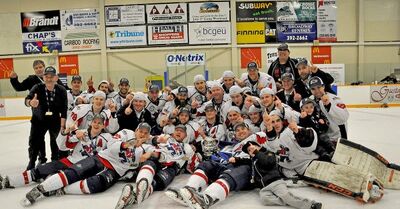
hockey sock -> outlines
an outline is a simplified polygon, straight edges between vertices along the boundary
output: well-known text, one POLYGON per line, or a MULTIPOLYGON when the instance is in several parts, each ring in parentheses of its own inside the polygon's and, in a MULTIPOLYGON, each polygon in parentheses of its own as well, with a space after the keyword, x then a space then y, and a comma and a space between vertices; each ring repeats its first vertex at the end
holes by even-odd
POLYGON ((204 192, 204 194, 206 194, 213 198, 214 202, 216 200, 222 201, 228 196, 229 192, 229 185, 226 181, 222 179, 219 179, 213 183, 209 186, 207 188, 204 192))
POLYGON ((10 182, 10 186, 15 187, 20 187, 28 184, 32 182, 32 179, 31 172, 32 171, 28 170, 26 171, 25 171, 21 174, 12 176, 8 176, 9 182, 10 182))
POLYGON ((197 169, 190 177, 186 185, 187 186, 194 188, 197 190, 204 188, 207 184, 208 182, 208 178, 203 170, 197 169))
POLYGON ((88 187, 86 179, 74 183, 65 187, 64 190, 65 194, 90 194, 90 191, 88 187))
POLYGON ((150 166, 149 165, 145 165, 143 166, 142 166, 140 170, 136 179, 136 183, 137 183, 142 179, 147 179, 147 180, 150 186, 152 182, 154 177, 155 173, 154 169, 150 166))
POLYGON ((64 173, 63 172, 59 172, 59 173, 53 175, 49 177, 43 182, 41 184, 45 192, 53 191, 66 186, 68 185, 68 181, 64 173))

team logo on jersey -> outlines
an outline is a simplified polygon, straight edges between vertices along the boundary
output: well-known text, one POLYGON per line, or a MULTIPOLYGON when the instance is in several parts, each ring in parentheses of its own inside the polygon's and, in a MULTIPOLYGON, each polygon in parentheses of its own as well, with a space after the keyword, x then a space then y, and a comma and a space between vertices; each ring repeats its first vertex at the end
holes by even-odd
POLYGON ((290 158, 289 157, 290 154, 289 153, 290 150, 288 150, 290 149, 282 145, 280 145, 280 150, 277 151, 277 153, 279 157, 279 161, 282 162, 291 162, 290 158))
POLYGON ((86 118, 87 118, 87 121, 92 121, 93 119, 93 115, 89 114, 88 114, 86 118))
POLYGON ((135 163, 135 149, 128 149, 121 151, 119 154, 120 162, 123 163, 129 163, 130 165, 134 165, 135 163))
POLYGON ((178 143, 169 143, 167 147, 168 150, 172 156, 179 156, 184 154, 183 150, 180 144, 178 143))

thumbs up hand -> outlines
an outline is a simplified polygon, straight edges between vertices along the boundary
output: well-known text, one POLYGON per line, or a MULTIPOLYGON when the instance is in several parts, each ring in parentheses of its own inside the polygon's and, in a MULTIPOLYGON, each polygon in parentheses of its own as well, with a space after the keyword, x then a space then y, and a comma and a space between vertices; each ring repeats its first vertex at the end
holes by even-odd
POLYGON ((294 101, 298 102, 301 101, 302 97, 301 95, 296 92, 296 90, 294 90, 294 101))
POLYGON ((38 107, 39 103, 39 100, 37 98, 37 94, 35 93, 34 97, 31 101, 30 99, 29 105, 34 108, 38 107))
POLYGON ((93 86, 94 83, 92 79, 92 75, 89 80, 87 82, 87 86, 93 86))

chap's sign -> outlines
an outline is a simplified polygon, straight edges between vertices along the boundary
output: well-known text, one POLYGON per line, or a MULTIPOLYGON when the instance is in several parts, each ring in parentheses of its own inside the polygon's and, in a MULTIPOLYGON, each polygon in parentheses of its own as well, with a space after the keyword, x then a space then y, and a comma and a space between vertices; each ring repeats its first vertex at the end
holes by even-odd
POLYGON ((205 65, 205 57, 206 59, 205 53, 190 53, 188 54, 167 54, 166 57, 166 63, 168 67, 176 66, 195 65, 205 65))

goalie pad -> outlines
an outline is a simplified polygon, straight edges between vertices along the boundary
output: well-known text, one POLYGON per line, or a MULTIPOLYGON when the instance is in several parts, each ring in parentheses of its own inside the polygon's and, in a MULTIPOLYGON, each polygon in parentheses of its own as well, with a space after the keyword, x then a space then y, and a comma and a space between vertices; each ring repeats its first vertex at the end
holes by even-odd
POLYGON ((369 202, 373 202, 377 201, 381 199, 383 195, 383 187, 379 180, 372 175, 368 173, 363 173, 350 167, 342 165, 336 165, 332 163, 328 162, 317 161, 313 161, 308 167, 303 177, 305 182, 309 184, 318 188, 326 189, 334 192, 366 203, 369 202))
POLYGON ((345 165, 353 168, 361 172, 366 173, 370 173, 381 181, 383 185, 386 189, 400 189, 400 168, 398 165, 390 164, 384 157, 372 150, 359 144, 344 139, 340 139, 337 143, 337 146, 333 156, 332 161, 333 162, 340 165, 345 165))

